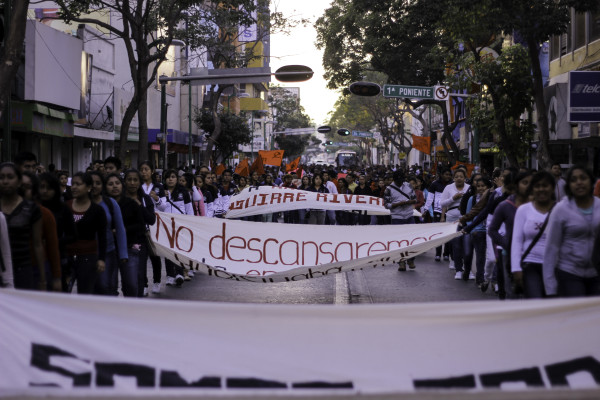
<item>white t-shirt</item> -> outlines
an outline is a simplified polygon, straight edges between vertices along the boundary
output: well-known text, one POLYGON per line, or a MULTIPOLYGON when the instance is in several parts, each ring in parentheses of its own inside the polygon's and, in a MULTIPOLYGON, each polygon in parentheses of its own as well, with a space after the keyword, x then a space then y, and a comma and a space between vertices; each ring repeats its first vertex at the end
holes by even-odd
POLYGON ((455 183, 453 183, 446 186, 441 196, 440 203, 441 207, 446 207, 446 222, 452 222, 457 221, 461 216, 459 208, 462 197, 456 200, 452 199, 455 194, 460 193, 465 193, 469 190, 469 185, 465 183, 462 189, 458 190, 455 183))
MULTIPOLYGON (((511 247, 511 267, 512 271, 521 271, 521 258, 523 254, 537 235, 546 218, 547 213, 541 213, 535 209, 532 202, 521 205, 517 210, 515 215, 511 247)), ((540 238, 526 257, 523 262, 536 263, 543 263, 545 246, 547 233, 546 229, 540 238)))

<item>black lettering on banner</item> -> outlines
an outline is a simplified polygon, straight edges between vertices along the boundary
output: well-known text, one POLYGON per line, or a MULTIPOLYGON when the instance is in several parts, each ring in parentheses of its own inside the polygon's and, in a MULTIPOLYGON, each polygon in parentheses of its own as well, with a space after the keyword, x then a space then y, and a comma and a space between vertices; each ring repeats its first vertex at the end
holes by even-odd
POLYGON ((205 377, 193 382, 189 383, 180 376, 178 372, 174 371, 161 371, 160 376, 160 387, 191 387, 214 388, 221 388, 221 378, 217 376, 205 377))
POLYGON ((464 376, 455 377, 440 379, 432 379, 414 380, 413 382, 415 389, 449 389, 456 388, 465 389, 476 388, 475 375, 466 375, 464 376))
POLYGON ((114 387, 114 376, 128 376, 136 378, 138 387, 155 387, 155 369, 144 365, 125 363, 95 363, 96 373, 96 385, 100 387, 114 387))
POLYGON ((579 372, 588 372, 594 379, 597 385, 600 385, 600 362, 593 357, 588 356, 564 362, 548 365, 545 367, 547 375, 550 381, 552 386, 569 386, 567 377, 572 374, 579 372))
MULTIPOLYGON (((31 366, 38 368, 43 371, 54 372, 65 377, 72 378, 74 387, 89 387, 91 384, 91 372, 77 373, 69 371, 61 367, 51 365, 50 358, 57 356, 73 358, 81 361, 85 363, 90 363, 90 360, 83 360, 70 353, 53 346, 32 343, 31 356, 31 366)), ((40 384, 34 384, 37 386, 40 384)))
POLYGON ((351 381, 345 382, 330 382, 317 381, 313 382, 304 382, 292 383, 292 388, 297 389, 353 389, 353 384, 351 381))
POLYGON ((524 382, 529 387, 545 387, 539 368, 535 367, 531 368, 527 368, 510 371, 501 372, 497 373, 483 374, 480 375, 480 379, 483 387, 488 388, 499 388, 503 383, 512 382, 524 382))
POLYGON ((242 389, 276 389, 287 388, 287 384, 284 382, 254 378, 227 378, 227 388, 242 389))

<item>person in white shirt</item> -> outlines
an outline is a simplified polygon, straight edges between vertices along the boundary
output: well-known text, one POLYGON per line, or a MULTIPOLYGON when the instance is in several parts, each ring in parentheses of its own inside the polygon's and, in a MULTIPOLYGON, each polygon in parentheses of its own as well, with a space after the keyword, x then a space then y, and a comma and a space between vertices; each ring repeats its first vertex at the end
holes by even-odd
POLYGON ((528 191, 533 197, 533 201, 522 205, 517 209, 514 221, 511 248, 511 267, 515 289, 522 289, 526 298, 544 298, 543 263, 547 232, 546 227, 550 212, 555 203, 553 197, 553 192, 555 188, 555 179, 548 171, 539 171, 532 178, 528 191))
MULTIPOLYGON (((441 197, 440 204, 443 211, 442 222, 455 222, 459 220, 461 216, 459 208, 462 196, 466 193, 470 186, 465 183, 466 179, 466 171, 461 168, 457 168, 453 174, 454 183, 450 184, 445 187, 441 197)), ((454 262, 455 274, 455 279, 458 280, 462 279, 463 265, 463 237, 460 236, 452 240, 452 257, 454 262)))
MULTIPOLYGON (((325 186, 329 191, 329 193, 338 194, 338 191, 336 185, 331 181, 330 177, 329 172, 325 171, 322 174, 325 186)), ((326 210, 326 215, 328 219, 328 224, 331 225, 336 225, 336 217, 335 210, 326 210)))

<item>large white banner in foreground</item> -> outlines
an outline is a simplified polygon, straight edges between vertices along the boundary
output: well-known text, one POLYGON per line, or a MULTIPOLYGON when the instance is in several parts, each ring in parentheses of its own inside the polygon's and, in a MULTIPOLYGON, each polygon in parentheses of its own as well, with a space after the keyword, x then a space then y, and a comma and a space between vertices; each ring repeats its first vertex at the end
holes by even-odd
POLYGON ((0 396, 26 394, 52 395, 62 399, 67 395, 139 396, 149 398, 154 395, 254 395, 258 398, 276 394, 285 395, 413 392, 431 389, 485 390, 565 387, 600 389, 600 299, 567 299, 503 302, 480 302, 334 306, 229 304, 114 298, 0 290, 0 396))
POLYGON ((371 215, 390 215, 390 211, 384 207, 383 198, 363 195, 319 193, 295 189, 279 187, 258 186, 260 187, 250 187, 235 195, 231 199, 226 218, 239 218, 253 215, 286 211, 298 209, 322 209, 346 211, 361 211, 371 215))
POLYGON ((251 222, 171 214, 158 212, 157 221, 151 228, 151 236, 159 254, 187 267, 196 269, 209 275, 221 278, 264 283, 303 280, 340 272, 386 266, 417 255, 450 240, 460 234, 456 232, 456 224, 444 223, 404 225, 366 226, 331 226, 286 224, 251 222))

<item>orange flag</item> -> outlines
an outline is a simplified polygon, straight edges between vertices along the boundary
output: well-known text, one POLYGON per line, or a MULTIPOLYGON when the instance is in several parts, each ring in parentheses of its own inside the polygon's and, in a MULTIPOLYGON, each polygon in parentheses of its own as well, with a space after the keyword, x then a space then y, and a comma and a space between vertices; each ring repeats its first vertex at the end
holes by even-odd
POLYGON ((463 165, 466 167, 467 171, 467 178, 471 176, 475 167, 475 164, 465 163, 466 162, 457 161, 455 165, 450 168, 453 170, 453 171, 457 169, 459 165, 463 165))
POLYGON ((279 166, 281 165, 284 153, 284 150, 272 150, 268 151, 264 150, 259 150, 258 153, 261 158, 264 165, 279 166))
POLYGON ((300 160, 300 157, 297 157, 295 160, 290 163, 286 165, 286 172, 292 172, 290 171, 295 170, 298 168, 300 160))
POLYGON ((239 163, 235 170, 235 174, 237 174, 243 176, 249 176, 249 167, 248 158, 246 158, 241 162, 239 163))
POLYGON ((263 159, 259 154, 254 161, 250 167, 249 172, 252 173, 256 171, 261 175, 265 173, 264 168, 263 159))
POLYGON ((417 149, 419 151, 429 155, 431 154, 431 138, 429 137, 425 137, 413 135, 411 135, 413 140, 413 148, 417 149))
POLYGON ((215 171, 215 174, 218 176, 222 175, 222 174, 226 169, 225 165, 222 163, 218 165, 215 171))

